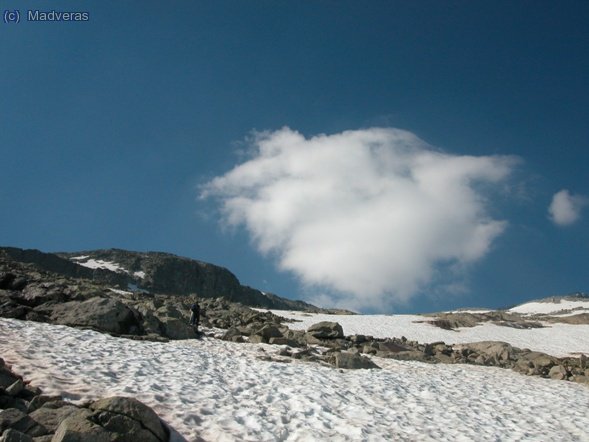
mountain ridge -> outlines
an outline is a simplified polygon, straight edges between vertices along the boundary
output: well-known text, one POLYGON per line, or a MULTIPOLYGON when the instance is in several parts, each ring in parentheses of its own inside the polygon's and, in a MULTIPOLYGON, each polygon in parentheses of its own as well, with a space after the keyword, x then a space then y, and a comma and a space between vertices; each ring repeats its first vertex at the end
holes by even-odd
POLYGON ((159 294, 188 296, 195 295, 202 298, 215 298, 220 297, 252 307, 272 309, 330 313, 353 313, 337 309, 324 309, 300 300, 291 300, 272 293, 267 293, 240 283, 239 279, 227 268, 195 259, 158 251, 138 252, 115 248, 90 250, 74 252, 45 252, 35 249, 23 249, 15 247, 0 247, 3 252, 15 261, 33 264, 45 270, 67 277, 88 279, 112 285, 121 290, 146 291, 159 294))

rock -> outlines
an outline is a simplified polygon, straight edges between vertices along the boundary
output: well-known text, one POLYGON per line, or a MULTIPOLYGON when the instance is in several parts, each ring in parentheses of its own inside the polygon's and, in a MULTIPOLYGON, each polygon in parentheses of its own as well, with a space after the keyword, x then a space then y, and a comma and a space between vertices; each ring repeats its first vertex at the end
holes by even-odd
POLYGON ((559 365, 554 365, 550 370, 548 374, 550 378, 558 380, 562 380, 567 378, 567 371, 564 367, 559 365))
POLYGON ((153 334, 160 335, 164 334, 164 327, 160 320, 150 310, 143 305, 143 309, 140 309, 139 312, 141 316, 141 324, 146 334, 153 334))
POLYGON ((171 318, 167 318, 166 322, 162 321, 165 335, 166 336, 171 339, 192 339, 196 338, 196 334, 193 326, 189 325, 183 320, 171 318))
POLYGON ((38 436, 51 433, 55 433, 61 422, 72 415, 76 413, 80 410, 77 406, 71 405, 67 405, 58 408, 46 407, 41 407, 28 415, 45 431, 37 431, 38 436))
POLYGON ((20 410, 27 413, 28 408, 28 404, 24 399, 20 398, 16 398, 11 396, 5 395, 0 395, 0 409, 4 409, 13 408, 20 410))
POLYGON ((24 306, 11 299, 7 299, 6 295, 0 298, 0 316, 2 317, 19 319, 23 319, 26 315, 31 309, 30 307, 24 306))
MULTIPOLYGON (((121 397, 117 397, 108 398, 102 399, 95 402, 90 405, 91 410, 107 412, 124 416, 135 421, 145 428, 160 441, 167 441, 168 437, 167 433, 158 416, 150 407, 133 398, 121 397)), ((121 423, 115 419, 113 425, 121 423)), ((142 440, 140 437, 138 440, 142 440)))
POLYGON ((227 341, 231 341, 235 338, 238 337, 242 337, 242 333, 236 328, 235 327, 231 327, 224 333, 221 339, 227 341))
POLYGON ((249 342, 252 343, 256 344, 259 343, 265 343, 264 338, 260 335, 253 335, 249 337, 249 342))
POLYGON ((535 368, 548 369, 557 364, 556 358, 550 356, 543 353, 537 352, 533 352, 526 356, 526 359, 532 363, 535 368))
POLYGON ((504 342, 496 341, 484 341, 475 343, 463 344, 456 347, 458 351, 465 349, 483 356, 486 362, 485 366, 490 362, 494 365, 505 365, 506 362, 512 360, 515 354, 513 347, 511 345, 504 342), (489 361, 490 359, 494 359, 494 361, 489 361))
POLYGON ((36 425, 35 421, 28 416, 27 414, 20 410, 12 408, 11 408, 0 411, 0 433, 9 428, 16 430, 24 433, 31 428, 36 425))
POLYGON ((342 338, 344 337, 343 328, 339 323, 335 322, 325 321, 317 323, 308 328, 307 334, 319 339, 327 339, 342 338))
POLYGON ((77 301, 73 301, 67 302, 53 306, 51 314, 51 320, 58 324, 73 326, 82 326, 91 327, 103 331, 119 334, 126 334, 131 326, 136 325, 135 317, 130 309, 118 300, 107 298, 94 297, 86 301, 81 302, 77 301))
POLYGON ((22 392, 24 388, 24 384, 22 380, 23 379, 17 379, 15 382, 5 389, 6 394, 10 395, 11 396, 17 396, 22 392))
POLYGON ((52 442, 112 442, 116 441, 114 434, 110 434, 104 430, 101 426, 95 423, 91 419, 93 413, 85 409, 80 409, 73 415, 61 422, 52 439, 52 442))
POLYGON ((332 356, 331 361, 336 368, 349 369, 371 369, 376 368, 378 369, 381 368, 368 358, 365 356, 360 355, 356 353, 342 352, 335 352, 332 356))
POLYGON ((527 374, 531 371, 530 370, 534 368, 533 364, 529 361, 524 359, 519 359, 516 363, 513 368, 513 370, 518 372, 520 373, 527 374))
POLYGON ((391 341, 387 340, 388 341, 378 342, 377 345, 378 351, 383 352, 397 353, 401 351, 407 351, 408 349, 407 347, 399 345, 391 341))
POLYGON ((410 360, 424 362, 430 362, 429 357, 422 352, 417 350, 410 350, 406 351, 402 351, 397 353, 388 353, 387 357, 398 360, 403 360, 408 361, 410 360))
POLYGON ((19 291, 23 290, 26 286, 28 282, 26 278, 21 276, 20 276, 16 278, 15 278, 10 285, 10 289, 17 291, 19 291))
POLYGON ((31 413, 41 407, 48 403, 53 402, 63 402, 61 396, 54 396, 38 395, 33 398, 29 404, 28 408, 28 412, 31 413))
POLYGON ((372 338, 371 336, 361 335, 356 334, 351 336, 350 335, 349 339, 352 343, 357 344, 362 344, 366 342, 368 342, 372 340, 372 338))
POLYGON ((293 342, 292 341, 284 337, 270 337, 268 341, 269 344, 278 345, 289 345, 293 342))
POLYGON ((581 354, 579 359, 580 369, 581 367, 583 369, 588 368, 587 359, 588 359, 586 355, 585 354, 581 354))
POLYGON ((4 432, 0 438, 0 442, 34 442, 32 437, 21 432, 13 429, 9 429, 4 432))
POLYGON ((259 335, 263 337, 266 343, 271 338, 278 338, 283 337, 283 336, 280 330, 275 325, 271 325, 269 324, 264 326, 253 334, 258 335, 259 335))
POLYGON ((373 341, 363 345, 362 352, 362 353, 371 354, 376 354, 376 353, 378 350, 378 342, 373 341))
POLYGON ((589 376, 581 375, 576 375, 572 378, 574 382, 588 384, 589 386, 589 376))
POLYGON ((28 285, 22 292, 20 298, 28 305, 33 306, 37 306, 44 303, 52 301, 58 302, 62 302, 66 300, 66 296, 60 288, 55 286, 48 288, 36 285, 28 285))
POLYGON ((37 396, 41 395, 42 393, 41 389, 37 387, 33 386, 29 384, 26 384, 20 394, 20 397, 26 399, 27 401, 31 401, 32 400, 37 396))
POLYGON ((1 272, 0 275, 0 289, 4 290, 8 290, 11 289, 11 285, 12 281, 17 277, 12 273, 8 272, 1 272))

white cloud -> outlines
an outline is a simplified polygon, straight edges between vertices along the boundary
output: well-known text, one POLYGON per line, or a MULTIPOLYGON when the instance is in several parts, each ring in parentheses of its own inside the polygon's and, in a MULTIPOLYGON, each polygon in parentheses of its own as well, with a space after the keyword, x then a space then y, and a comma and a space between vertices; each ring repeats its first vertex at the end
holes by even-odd
POLYGON ((306 286, 331 293, 333 303, 350 308, 379 308, 406 301, 440 277, 439 267, 451 270, 479 260, 487 253, 494 239, 504 231, 507 222, 493 219, 487 213, 483 184, 496 184, 505 180, 518 160, 514 157, 498 156, 457 156, 437 151, 409 131, 375 128, 307 138, 287 127, 277 131, 257 133, 252 141, 253 156, 224 175, 215 178, 205 185, 202 197, 216 197, 220 204, 223 221, 232 226, 244 225, 260 252, 276 257, 280 269, 294 272, 306 286))
POLYGON ((562 226, 567 226, 575 223, 580 217, 582 208, 589 203, 589 199, 580 195, 571 195, 568 190, 564 189, 555 194, 548 209, 551 220, 556 224, 562 226))

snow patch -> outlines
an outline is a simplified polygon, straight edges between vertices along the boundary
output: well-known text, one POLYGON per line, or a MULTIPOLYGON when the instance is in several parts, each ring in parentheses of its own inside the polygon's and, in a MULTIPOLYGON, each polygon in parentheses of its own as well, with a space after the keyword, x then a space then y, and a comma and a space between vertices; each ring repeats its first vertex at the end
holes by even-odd
POLYGON ((137 271, 133 273, 133 276, 137 277, 142 279, 145 278, 146 274, 144 271, 137 271))
POLYGON ((562 312, 563 310, 584 309, 589 309, 589 300, 560 300, 560 302, 531 302, 520 305, 510 309, 507 311, 529 315, 538 314, 550 314, 562 312))
POLYGON ((93 259, 89 259, 84 262, 78 262, 79 265, 89 268, 94 269, 104 269, 119 273, 130 273, 126 270, 120 266, 120 264, 108 261, 93 259))
POLYGON ((122 295, 131 295, 132 293, 133 292, 117 289, 113 288, 109 288, 108 290, 115 293, 122 295))

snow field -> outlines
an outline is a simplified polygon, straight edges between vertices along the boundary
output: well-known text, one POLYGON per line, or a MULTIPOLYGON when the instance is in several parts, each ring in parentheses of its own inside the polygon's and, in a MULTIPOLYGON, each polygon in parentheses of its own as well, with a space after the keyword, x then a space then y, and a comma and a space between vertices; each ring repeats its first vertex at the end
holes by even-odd
POLYGON ((508 370, 464 365, 432 365, 374 358, 383 370, 339 370, 311 363, 262 361, 258 356, 275 352, 278 348, 266 345, 239 344, 210 339, 154 343, 115 338, 95 332, 39 323, 0 318, 0 354, 19 373, 49 394, 63 394, 71 400, 80 401, 117 394, 136 397, 150 406, 166 421, 190 441, 200 437, 207 441, 300 441, 319 440, 342 441, 423 441, 442 440, 465 441, 518 441, 522 440, 589 441, 589 388, 583 385, 523 376, 508 370))

